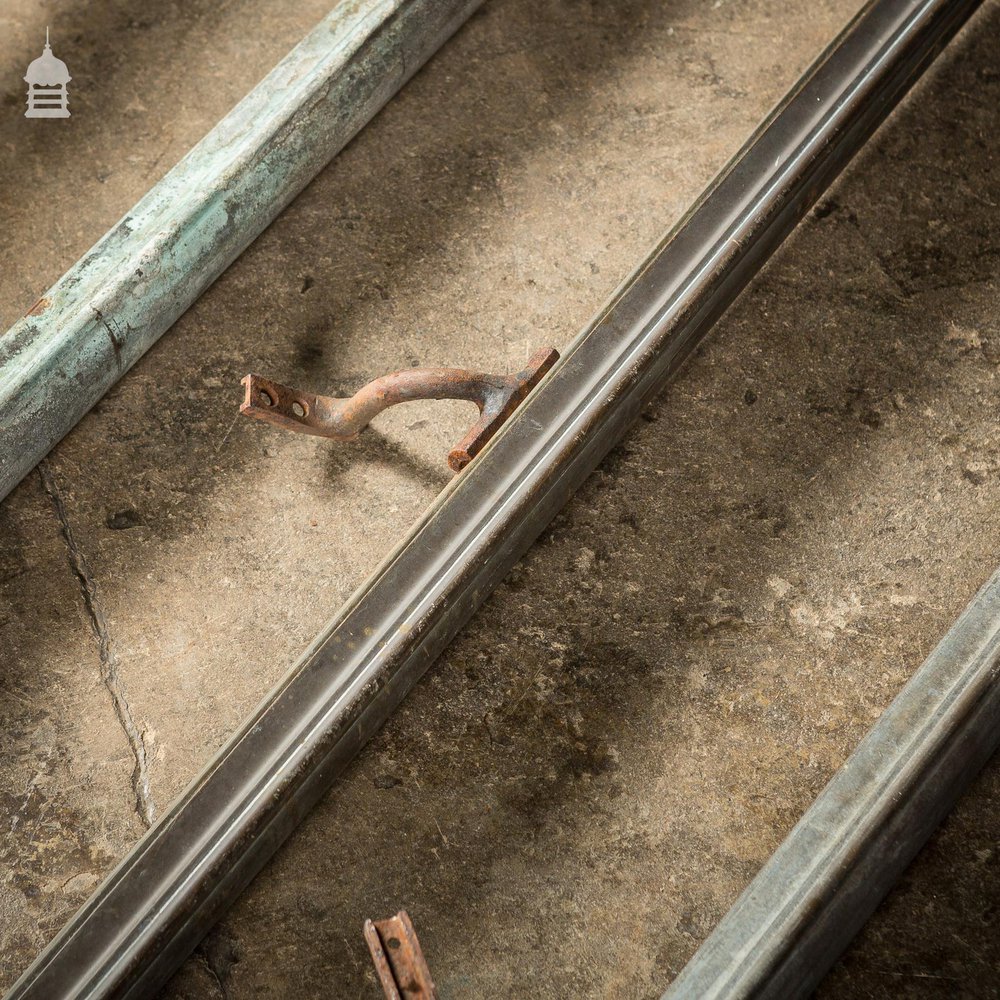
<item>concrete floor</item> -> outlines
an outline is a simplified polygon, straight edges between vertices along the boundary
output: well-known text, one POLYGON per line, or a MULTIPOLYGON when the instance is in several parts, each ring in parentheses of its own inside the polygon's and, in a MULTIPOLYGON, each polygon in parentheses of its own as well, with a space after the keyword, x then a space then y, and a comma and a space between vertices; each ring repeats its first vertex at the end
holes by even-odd
MULTIPOLYGON (((378 996, 359 928, 364 917, 410 910, 443 997, 657 997, 997 563, 1000 445, 996 425, 1000 174, 992 169, 1000 96, 1000 4, 990 3, 718 327, 718 333, 582 491, 163 994, 165 998, 378 996)), ((417 404, 388 413, 354 448, 292 436, 235 418, 240 378, 250 368, 317 390, 348 389, 381 372, 416 363, 518 367, 535 346, 566 343, 856 8, 854 3, 501 1, 489 3, 49 457, 47 476, 32 474, 0 507, 0 824, 0 984, 8 984, 189 780, 448 479, 443 457, 469 419, 461 404, 417 404), (103 662, 70 557, 94 583, 112 646, 103 662)), ((69 121, 23 120, 19 69, 0 98, 0 320, 5 328, 322 15, 329 0, 101 4, 12 2, 0 14, 3 64, 20 68, 36 55, 46 22, 74 77, 69 121)), ((1000 997, 1000 766, 991 765, 819 991, 827 997, 1000 997)))

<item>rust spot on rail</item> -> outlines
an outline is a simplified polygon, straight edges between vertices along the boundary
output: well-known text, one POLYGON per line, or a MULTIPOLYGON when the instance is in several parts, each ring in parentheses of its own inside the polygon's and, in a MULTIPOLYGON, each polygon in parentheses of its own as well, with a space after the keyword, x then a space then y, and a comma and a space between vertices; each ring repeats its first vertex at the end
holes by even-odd
POLYGON ((25 315, 28 316, 37 316, 44 312, 52 303, 50 298, 43 296, 37 300, 25 315))

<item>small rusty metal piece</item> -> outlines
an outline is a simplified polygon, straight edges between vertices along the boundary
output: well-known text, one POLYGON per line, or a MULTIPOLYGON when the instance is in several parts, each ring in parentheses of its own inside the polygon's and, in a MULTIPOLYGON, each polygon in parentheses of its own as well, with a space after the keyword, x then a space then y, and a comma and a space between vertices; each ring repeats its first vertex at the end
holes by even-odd
POLYGON ((25 315, 27 317, 34 317, 42 315, 45 311, 52 304, 50 297, 44 296, 38 299, 25 315))
POLYGON ((380 921, 365 920, 363 932, 375 965, 377 974, 387 1000, 436 1000, 437 994, 410 918, 404 909, 394 916, 380 921))
POLYGON ((395 404, 422 399, 460 399, 476 403, 481 417, 448 456, 448 463, 454 472, 460 472, 494 435, 507 418, 553 365, 559 356, 555 349, 545 348, 534 353, 524 370, 509 376, 446 368, 418 368, 400 371, 375 379, 350 397, 321 396, 293 389, 256 374, 249 374, 242 381, 247 393, 239 412, 293 431, 341 440, 354 439, 378 413, 395 404))

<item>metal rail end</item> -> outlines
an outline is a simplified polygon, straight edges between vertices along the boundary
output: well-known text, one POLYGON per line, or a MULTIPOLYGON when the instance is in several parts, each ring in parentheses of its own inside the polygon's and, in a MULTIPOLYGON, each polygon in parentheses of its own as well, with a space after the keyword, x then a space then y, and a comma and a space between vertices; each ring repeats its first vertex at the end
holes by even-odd
POLYGON ((388 1000, 436 1000, 437 996, 431 976, 410 918, 405 910, 401 910, 394 916, 379 921, 365 920, 363 933, 374 963, 379 982, 388 1000))

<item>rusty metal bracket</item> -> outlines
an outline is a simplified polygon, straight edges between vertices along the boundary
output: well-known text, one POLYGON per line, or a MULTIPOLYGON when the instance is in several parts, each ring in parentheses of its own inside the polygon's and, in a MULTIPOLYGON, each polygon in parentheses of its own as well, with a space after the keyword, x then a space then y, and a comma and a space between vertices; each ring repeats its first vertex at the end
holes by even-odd
POLYGON ((379 980, 387 1000, 436 1000, 437 996, 431 976, 410 918, 405 910, 401 910, 395 916, 379 921, 365 920, 363 933, 374 963, 379 980))
POLYGON ((353 440, 379 412, 400 403, 424 399, 458 399, 473 402, 479 407, 480 418, 448 456, 448 464, 455 473, 460 472, 497 432, 504 422, 560 357, 554 348, 545 348, 536 352, 522 371, 508 376, 448 368, 418 368, 394 372, 371 381, 350 397, 321 396, 293 389, 259 375, 249 374, 242 381, 247 393, 239 412, 292 431, 340 440, 353 440))

